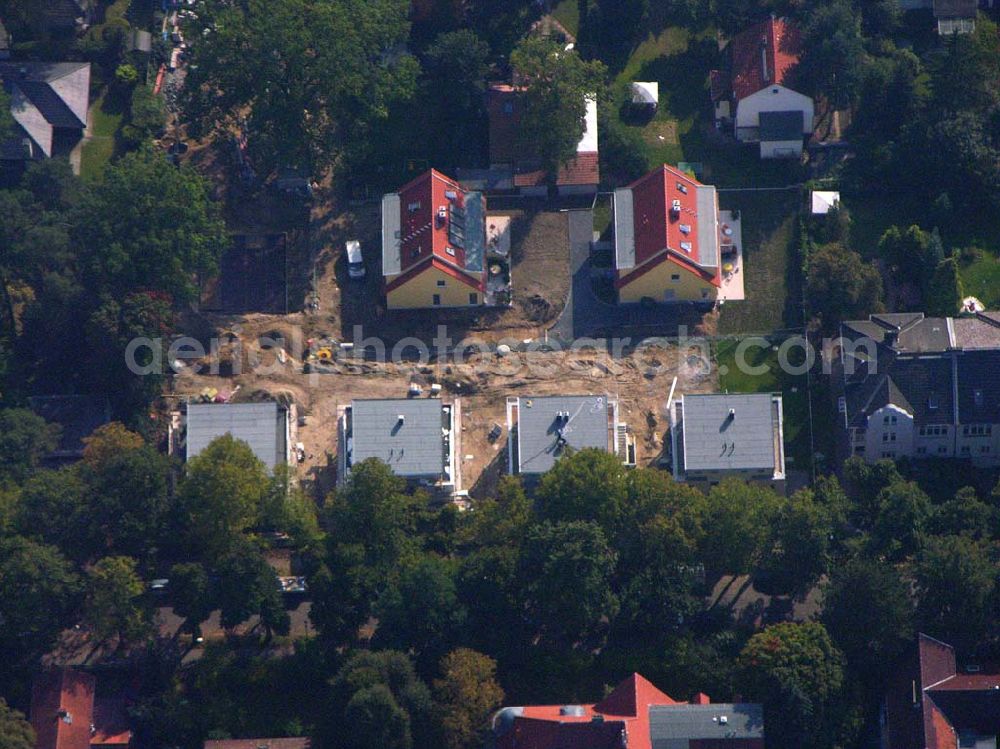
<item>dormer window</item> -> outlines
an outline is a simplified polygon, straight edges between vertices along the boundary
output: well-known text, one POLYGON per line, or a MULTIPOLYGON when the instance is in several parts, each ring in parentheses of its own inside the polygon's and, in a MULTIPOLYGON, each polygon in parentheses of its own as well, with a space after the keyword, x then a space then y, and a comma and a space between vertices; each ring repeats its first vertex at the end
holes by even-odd
POLYGON ((413 213, 420 209, 421 205, 419 201, 409 203, 407 207, 409 212, 413 213))
POLYGON ((932 395, 927 398, 927 407, 933 410, 939 408, 939 404, 936 396, 932 395))
POLYGON ((687 224, 682 224, 678 227, 683 234, 690 234, 692 230, 691 225, 687 224))
POLYGON ((683 194, 687 194, 688 192, 687 186, 680 182, 677 182, 676 185, 677 189, 683 194))
POLYGON ((680 246, 683 251, 691 253, 693 246, 691 242, 681 242, 680 246))
POLYGON ((975 389, 973 394, 974 396, 974 403, 976 407, 982 407, 984 400, 983 395, 983 391, 980 389, 975 389))

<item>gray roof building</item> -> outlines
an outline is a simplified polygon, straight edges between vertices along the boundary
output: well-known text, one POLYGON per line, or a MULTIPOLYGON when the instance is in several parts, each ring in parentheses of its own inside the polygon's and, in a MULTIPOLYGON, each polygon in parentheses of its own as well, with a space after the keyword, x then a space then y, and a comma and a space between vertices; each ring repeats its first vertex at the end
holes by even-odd
POLYGON ((744 741, 764 738, 763 705, 753 703, 739 704, 721 704, 650 706, 649 711, 650 739, 652 749, 687 749, 693 742, 727 742, 744 741))
POLYGON ((451 487, 456 485, 454 466, 456 419, 459 404, 444 403, 439 398, 359 399, 339 411, 340 479, 345 480, 352 466, 366 459, 375 458, 387 464, 395 474, 407 479, 451 487))
POLYGON ((90 85, 90 63, 76 63, 0 62, 0 80, 11 101, 11 112, 16 123, 14 135, 0 146, 4 159, 46 158, 69 152, 82 136, 88 117, 90 85))
POLYGON ((743 394, 684 394, 670 407, 674 474, 680 480, 698 480, 729 475, 739 475, 778 481, 785 477, 782 401, 780 394, 761 393, 743 394))
POLYGON ((186 459, 189 460, 199 454, 215 439, 227 434, 247 443, 255 455, 270 469, 289 462, 289 410, 275 402, 259 403, 232 403, 188 404, 186 418, 186 459))
POLYGON ((618 421, 618 401, 606 395, 569 395, 565 396, 532 396, 508 398, 507 405, 509 467, 510 473, 527 474, 541 474, 552 468, 557 460, 567 449, 576 450, 595 448, 622 455, 624 463, 634 464, 634 445, 630 445, 626 427, 618 421))

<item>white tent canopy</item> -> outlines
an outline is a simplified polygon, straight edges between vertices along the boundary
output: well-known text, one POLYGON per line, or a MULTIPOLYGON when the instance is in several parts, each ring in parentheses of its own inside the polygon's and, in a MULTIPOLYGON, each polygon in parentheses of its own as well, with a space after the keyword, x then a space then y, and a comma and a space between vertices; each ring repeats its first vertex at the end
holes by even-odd
POLYGON ((655 106, 658 104, 658 82, 631 82, 632 103, 636 104, 643 104, 655 106))
POLYGON ((811 195, 811 213, 814 215, 825 215, 838 206, 840 201, 840 194, 836 191, 813 191, 811 195))

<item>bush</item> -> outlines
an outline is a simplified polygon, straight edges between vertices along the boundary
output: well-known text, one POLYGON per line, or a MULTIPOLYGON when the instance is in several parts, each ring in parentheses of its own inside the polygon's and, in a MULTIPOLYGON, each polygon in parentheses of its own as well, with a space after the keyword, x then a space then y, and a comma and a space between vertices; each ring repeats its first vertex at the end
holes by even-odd
POLYGON ((963 247, 959 252, 959 261, 961 265, 966 266, 971 265, 980 260, 983 256, 983 251, 981 248, 974 246, 963 247))

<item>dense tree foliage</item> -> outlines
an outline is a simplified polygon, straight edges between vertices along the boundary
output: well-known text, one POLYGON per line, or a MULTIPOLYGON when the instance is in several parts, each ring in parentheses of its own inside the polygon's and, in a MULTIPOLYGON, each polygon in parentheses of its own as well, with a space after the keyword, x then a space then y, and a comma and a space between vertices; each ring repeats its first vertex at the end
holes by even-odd
POLYGON ((35 749, 35 733, 23 714, 9 707, 4 700, 0 697, 0 749, 35 749))
POLYGON ((186 117, 205 132, 226 133, 243 126, 252 156, 264 175, 282 166, 315 167, 321 169, 334 164, 345 149, 365 149, 368 127, 386 116, 391 105, 413 94, 419 65, 402 49, 408 32, 407 13, 409 3, 404 0, 339 0, 333 3, 316 0, 254 0, 236 5, 222 0, 201 1, 197 17, 190 22, 188 33, 195 41, 186 84, 186 117), (248 60, 253 60, 254 75, 247 75, 248 60))
POLYGON ((481 745, 486 739, 486 728, 492 715, 503 702, 504 692, 496 681, 496 663, 492 658, 467 648, 458 648, 444 657, 440 663, 441 678, 434 681, 433 689, 438 706, 444 745, 447 749, 461 749, 481 745))
POLYGON ((863 318, 882 309, 882 279, 875 265, 864 262, 858 254, 849 248, 839 244, 829 244, 817 248, 808 254, 806 272, 806 293, 812 310, 822 321, 825 329, 834 330, 841 320, 863 318))

